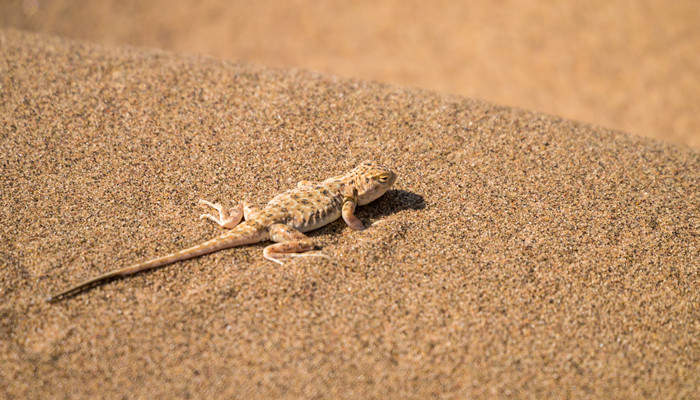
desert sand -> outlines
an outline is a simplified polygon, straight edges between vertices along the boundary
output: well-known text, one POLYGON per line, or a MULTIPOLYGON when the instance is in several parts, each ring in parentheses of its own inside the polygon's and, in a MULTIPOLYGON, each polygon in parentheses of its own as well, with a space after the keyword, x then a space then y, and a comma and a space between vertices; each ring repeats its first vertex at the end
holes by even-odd
POLYGON ((365 0, 285 1, 267 0, 161 0, 139 1, 109 0, 18 0, 0 2, 0 28, 11 27, 105 44, 143 46, 261 64, 265 66, 309 69, 344 77, 429 89, 536 111, 636 134, 700 148, 700 9, 697 0, 598 0, 559 2, 536 0, 472 1, 365 0))
POLYGON ((7 29, 0 31, 0 131, 1 179, 0 272, 0 398, 28 398, 694 398, 700 386, 699 263, 700 153, 694 149, 556 117, 429 91, 157 50, 95 44, 7 29), (280 266, 262 259, 262 244, 232 249, 108 283, 55 304, 43 300, 50 293, 97 274, 201 242, 224 230, 199 218, 197 200, 261 202, 303 180, 319 179, 343 172, 367 158, 389 165, 400 175, 393 191, 357 211, 360 218, 374 227, 358 233, 339 221, 310 234, 329 258, 300 258, 280 266))

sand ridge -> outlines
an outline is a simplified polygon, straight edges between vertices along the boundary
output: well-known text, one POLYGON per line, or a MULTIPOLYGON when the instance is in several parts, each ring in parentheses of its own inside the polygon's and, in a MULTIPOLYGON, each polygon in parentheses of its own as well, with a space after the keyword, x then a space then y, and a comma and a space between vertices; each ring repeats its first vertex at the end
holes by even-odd
POLYGON ((299 70, 282 70, 167 52, 95 45, 10 30, 0 31, 2 188, 0 346, 0 392, 5 398, 86 397, 396 398, 455 397, 692 397, 699 387, 698 227, 700 154, 695 150, 536 113, 425 91, 337 78, 299 70), (365 222, 383 220, 369 231, 355 232, 338 222, 312 233, 330 259, 298 259, 279 267, 261 258, 262 245, 229 250, 104 285, 55 305, 41 301, 47 293, 95 274, 212 238, 222 230, 198 219, 197 199, 262 201, 302 180, 336 175, 369 157, 391 166, 400 174, 394 191, 357 212, 365 222))
POLYGON ((584 2, 564 2, 511 0, 500 2, 456 1, 344 1, 340 0, 279 2, 274 0, 198 0, 127 2, 122 0, 0 1, 0 28, 15 28, 105 44, 143 46, 286 68, 304 68, 346 77, 424 88, 547 113, 698 148, 700 144, 700 33, 700 8, 695 0, 647 0, 643 2, 592 0, 584 2))

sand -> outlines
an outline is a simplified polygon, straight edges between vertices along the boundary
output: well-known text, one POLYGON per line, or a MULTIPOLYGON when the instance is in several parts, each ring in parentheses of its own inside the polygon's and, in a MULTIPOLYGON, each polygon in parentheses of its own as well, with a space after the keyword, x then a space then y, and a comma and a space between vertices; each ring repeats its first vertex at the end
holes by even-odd
POLYGON ((300 70, 276 69, 178 53, 91 44, 6 29, 0 32, 0 202, 0 398, 565 398, 696 398, 700 383, 699 266, 700 154, 697 150, 541 114, 433 92, 339 78, 300 70), (200 198, 232 204, 233 200, 263 201, 301 181, 341 173, 368 158, 390 165, 400 175, 393 191, 357 212, 362 221, 378 223, 366 232, 352 231, 340 220, 311 234, 330 258, 293 259, 281 267, 262 258, 260 244, 225 251, 109 283, 53 305, 42 301, 47 294, 94 275, 207 240, 224 229, 198 219, 200 198))
POLYGON ((0 1, 0 28, 11 27, 105 44, 144 46, 287 68, 305 68, 341 76, 434 90, 542 112, 636 134, 700 148, 700 9, 697 0, 671 0, 618 1, 600 0, 554 2, 543 0, 469 1, 391 0, 387 1, 303 0, 287 1, 265 0, 161 0, 139 1, 109 0, 0 1))

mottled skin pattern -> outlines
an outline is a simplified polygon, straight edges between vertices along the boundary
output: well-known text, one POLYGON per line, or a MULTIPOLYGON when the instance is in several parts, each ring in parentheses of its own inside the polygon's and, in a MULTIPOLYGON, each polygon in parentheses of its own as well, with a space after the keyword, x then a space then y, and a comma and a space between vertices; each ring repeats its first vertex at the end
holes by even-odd
POLYGON ((168 255, 107 273, 74 286, 50 297, 46 300, 53 301, 79 291, 98 282, 117 277, 128 275, 225 249, 270 240, 276 243, 264 248, 263 254, 266 259, 282 264, 281 259, 287 257, 312 256, 326 256, 313 251, 316 247, 312 239, 302 233, 327 225, 342 216, 346 223, 353 229, 364 230, 364 226, 354 214, 355 206, 367 204, 381 196, 392 186, 396 179, 396 175, 388 169, 371 162, 364 162, 346 174, 330 178, 320 183, 305 181, 299 182, 296 188, 276 196, 263 209, 243 203, 227 211, 220 205, 200 199, 200 204, 216 209, 218 215, 202 214, 199 219, 209 219, 226 228, 231 230, 214 239, 168 255))

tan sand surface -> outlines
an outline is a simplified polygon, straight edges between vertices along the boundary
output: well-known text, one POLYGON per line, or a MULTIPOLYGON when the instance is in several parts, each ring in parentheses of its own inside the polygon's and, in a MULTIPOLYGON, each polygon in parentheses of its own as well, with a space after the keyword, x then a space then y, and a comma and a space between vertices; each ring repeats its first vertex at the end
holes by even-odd
POLYGON ((471 1, 365 0, 285 1, 265 0, 158 0, 142 1, 120 0, 18 0, 0 2, 0 27, 13 27, 109 44, 134 45, 211 55, 236 61, 252 61, 263 65, 311 69, 343 76, 435 90, 543 112, 663 140, 700 147, 700 7, 697 0, 623 0, 556 1, 538 0, 471 1))
POLYGON ((700 153, 696 150, 545 115, 427 91, 336 78, 297 70, 278 70, 191 55, 96 45, 4 29, 0 37, 0 398, 87 398, 696 398, 700 385, 700 318, 699 266, 700 153), (262 201, 304 179, 317 179, 349 169, 366 158, 390 165, 400 174, 394 191, 358 212, 362 221, 378 223, 366 232, 351 231, 341 220, 311 234, 330 258, 294 259, 281 266, 263 260, 261 244, 225 251, 109 283, 53 305, 42 301, 47 294, 99 273, 176 250, 218 235, 223 230, 198 218, 197 199, 262 201))

